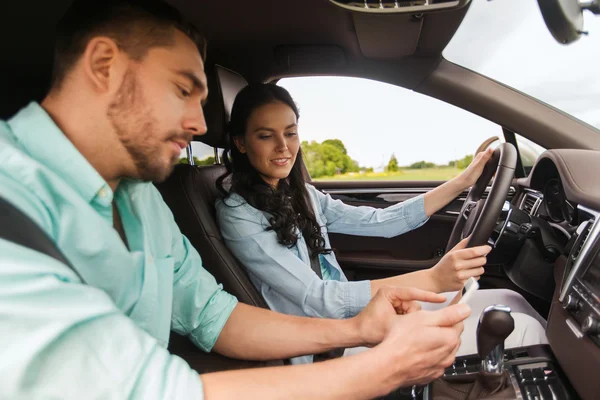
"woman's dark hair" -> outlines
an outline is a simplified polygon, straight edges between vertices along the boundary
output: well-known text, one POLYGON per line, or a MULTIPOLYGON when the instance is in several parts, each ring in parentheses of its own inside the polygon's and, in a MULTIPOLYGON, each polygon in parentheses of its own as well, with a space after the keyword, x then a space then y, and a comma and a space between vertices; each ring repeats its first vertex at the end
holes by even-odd
POLYGON ((302 232, 312 257, 320 253, 329 253, 331 249, 325 249, 325 242, 311 206, 303 172, 303 159, 301 149, 299 149, 295 162, 288 177, 279 181, 276 189, 268 184, 251 164, 246 154, 242 154, 234 143, 234 138, 245 135, 248 121, 252 113, 261 106, 273 103, 282 103, 288 105, 299 119, 299 111, 288 91, 274 84, 251 84, 242 89, 235 99, 232 109, 228 132, 228 143, 222 157, 228 171, 217 180, 217 188, 227 197, 228 191, 223 187, 226 179, 230 185, 230 191, 238 194, 244 198, 246 202, 255 208, 270 214, 268 229, 276 232, 279 243, 288 247, 295 246, 299 238, 298 232, 302 232))

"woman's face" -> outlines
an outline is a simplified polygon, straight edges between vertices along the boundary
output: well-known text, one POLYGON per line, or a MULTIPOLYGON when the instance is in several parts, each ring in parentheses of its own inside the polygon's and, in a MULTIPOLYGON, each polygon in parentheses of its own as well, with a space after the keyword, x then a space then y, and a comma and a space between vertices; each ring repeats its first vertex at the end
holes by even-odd
POLYGON ((247 121, 246 132, 244 136, 235 137, 234 140, 240 152, 246 154, 250 163, 268 184, 276 186, 280 179, 287 178, 296 160, 300 144, 298 134, 297 118, 291 107, 282 102, 276 102, 263 105, 254 110, 247 121))

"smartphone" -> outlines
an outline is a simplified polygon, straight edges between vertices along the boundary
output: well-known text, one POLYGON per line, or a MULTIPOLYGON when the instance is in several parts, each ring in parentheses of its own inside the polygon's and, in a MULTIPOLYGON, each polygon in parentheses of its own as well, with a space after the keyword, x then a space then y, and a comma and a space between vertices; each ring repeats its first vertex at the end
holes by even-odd
POLYGON ((468 302, 475 292, 475 291, 479 289, 479 284, 475 278, 471 277, 466 282, 462 289, 450 303, 451 304, 456 304, 456 303, 460 304, 468 302), (462 292, 462 296, 457 303, 457 298, 461 295, 462 292))

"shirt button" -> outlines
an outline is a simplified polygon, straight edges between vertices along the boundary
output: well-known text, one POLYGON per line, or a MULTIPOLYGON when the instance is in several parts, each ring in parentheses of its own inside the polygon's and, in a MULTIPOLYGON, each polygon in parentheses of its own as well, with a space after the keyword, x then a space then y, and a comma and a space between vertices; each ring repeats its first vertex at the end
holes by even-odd
POLYGON ((107 192, 105 188, 101 188, 98 193, 99 196, 104 198, 105 197, 107 196, 107 192))
POLYGON ((147 262, 150 263, 152 263, 153 260, 151 256, 148 256, 147 258, 147 262))

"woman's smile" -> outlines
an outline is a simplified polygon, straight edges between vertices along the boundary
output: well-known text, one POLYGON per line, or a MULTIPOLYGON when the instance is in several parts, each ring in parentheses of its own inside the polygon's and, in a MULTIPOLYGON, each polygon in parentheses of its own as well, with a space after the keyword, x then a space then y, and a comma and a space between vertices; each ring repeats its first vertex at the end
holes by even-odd
POLYGON ((277 166, 283 167, 284 166, 288 165, 290 160, 291 160, 291 157, 287 157, 283 158, 273 159, 270 161, 277 166))

